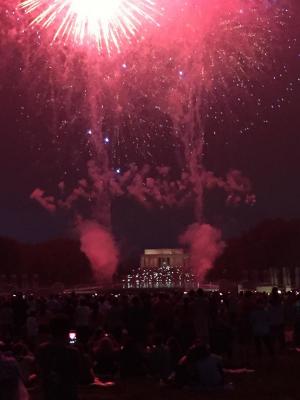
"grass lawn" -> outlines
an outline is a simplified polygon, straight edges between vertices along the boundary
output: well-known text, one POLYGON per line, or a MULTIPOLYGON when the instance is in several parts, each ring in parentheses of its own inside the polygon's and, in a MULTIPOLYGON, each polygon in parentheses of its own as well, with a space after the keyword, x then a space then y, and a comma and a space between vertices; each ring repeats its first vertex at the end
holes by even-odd
MULTIPOLYGON (((238 374, 226 373, 226 380, 233 383, 233 389, 222 390, 213 392, 196 392, 189 389, 178 389, 173 387, 165 386, 161 387, 157 382, 150 378, 117 382, 116 386, 110 388, 94 387, 86 387, 80 389, 80 400, 158 400, 183 400, 187 399, 234 400, 252 400, 256 399, 263 400, 300 400, 300 353, 290 351, 283 355, 271 360, 265 360, 254 365, 255 372, 238 374)), ((31 400, 42 400, 42 397, 37 393, 31 395, 31 400)))

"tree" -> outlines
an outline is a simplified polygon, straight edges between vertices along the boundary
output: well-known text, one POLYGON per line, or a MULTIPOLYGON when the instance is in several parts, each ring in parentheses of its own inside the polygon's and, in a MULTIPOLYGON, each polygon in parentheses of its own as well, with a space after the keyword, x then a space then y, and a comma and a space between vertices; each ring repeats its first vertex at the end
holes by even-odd
POLYGON ((227 246, 223 253, 217 260, 214 268, 209 275, 209 279, 219 279, 223 278, 239 280, 243 278, 245 271, 258 271, 265 270, 269 268, 284 268, 293 269, 300 266, 300 220, 288 220, 276 219, 264 221, 240 237, 232 239, 227 242, 227 246))

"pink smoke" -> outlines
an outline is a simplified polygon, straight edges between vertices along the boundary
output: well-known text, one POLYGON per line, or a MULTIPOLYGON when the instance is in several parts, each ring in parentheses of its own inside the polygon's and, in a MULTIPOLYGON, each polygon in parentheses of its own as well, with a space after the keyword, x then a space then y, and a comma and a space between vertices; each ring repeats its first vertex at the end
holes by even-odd
POLYGON ((118 253, 116 245, 110 233, 100 225, 94 221, 88 221, 80 221, 77 226, 80 237, 81 247, 81 251, 86 255, 90 262, 94 274, 97 279, 107 281, 111 281, 112 277, 116 270, 118 262, 118 253))
POLYGON ((37 201, 41 206, 51 213, 53 213, 56 211, 56 207, 55 200, 54 196, 46 196, 44 191, 38 188, 37 188, 31 193, 30 198, 37 201))
MULTIPOLYGON (((250 180, 237 170, 230 170, 225 177, 218 177, 214 173, 203 168, 199 171, 186 171, 182 173, 179 179, 172 180, 169 176, 170 167, 160 166, 154 172, 147 164, 140 168, 134 164, 129 165, 128 170, 120 174, 116 174, 112 169, 102 173, 94 161, 90 160, 88 164, 88 178, 79 180, 71 192, 67 193, 64 182, 60 182, 58 186, 59 190, 57 197, 51 196, 46 196, 44 191, 38 188, 33 191, 31 198, 36 200, 46 209, 51 212, 61 209, 69 210, 73 208, 76 202, 82 200, 98 205, 103 194, 113 197, 126 196, 133 199, 147 208, 154 206, 181 207, 187 205, 192 201, 196 202, 198 211, 202 210, 204 190, 222 189, 226 194, 226 204, 234 206, 244 203, 248 205, 254 205, 256 201, 255 195, 253 194, 250 180)), ((201 211, 197 218, 201 221, 201 211)))
POLYGON ((202 224, 196 223, 189 226, 185 233, 180 238, 181 243, 188 246, 190 251, 190 263, 192 268, 200 281, 204 280, 207 273, 213 266, 213 264, 216 259, 222 252, 226 244, 222 240, 221 231, 208 224, 202 224))

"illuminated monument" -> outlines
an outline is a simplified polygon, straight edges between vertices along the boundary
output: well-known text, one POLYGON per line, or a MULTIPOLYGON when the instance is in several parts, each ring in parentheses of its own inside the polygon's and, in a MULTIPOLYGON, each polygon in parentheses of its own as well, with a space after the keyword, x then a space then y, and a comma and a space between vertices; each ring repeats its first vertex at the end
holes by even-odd
POLYGON ((141 257, 140 263, 140 267, 136 269, 132 269, 130 273, 122 280, 124 288, 187 288, 185 287, 193 288, 196 284, 195 278, 189 266, 189 255, 182 249, 172 249, 165 248, 161 249, 146 249, 141 257))
POLYGON ((180 267, 184 269, 188 268, 189 262, 189 258, 188 254, 184 253, 184 249, 168 249, 165 248, 161 249, 145 249, 143 254, 141 257, 140 267, 145 268, 161 268, 165 266, 172 267, 172 268, 176 267, 180 267))

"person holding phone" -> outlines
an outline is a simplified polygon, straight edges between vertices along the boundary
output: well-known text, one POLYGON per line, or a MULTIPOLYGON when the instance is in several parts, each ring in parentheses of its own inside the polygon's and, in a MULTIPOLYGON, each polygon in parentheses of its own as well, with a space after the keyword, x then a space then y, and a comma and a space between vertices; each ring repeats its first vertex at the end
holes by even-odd
POLYGON ((71 345, 75 345, 77 342, 77 336, 76 331, 72 330, 70 331, 69 332, 69 344, 71 345))
POLYGON ((52 337, 50 341, 41 345, 38 350, 37 359, 41 377, 45 400, 78 400, 78 395, 77 384, 79 380, 80 370, 80 355, 78 351, 74 346, 70 345, 70 340, 74 344, 76 340, 76 332, 69 331, 66 317, 60 316, 53 319, 50 324, 51 335, 52 337))

